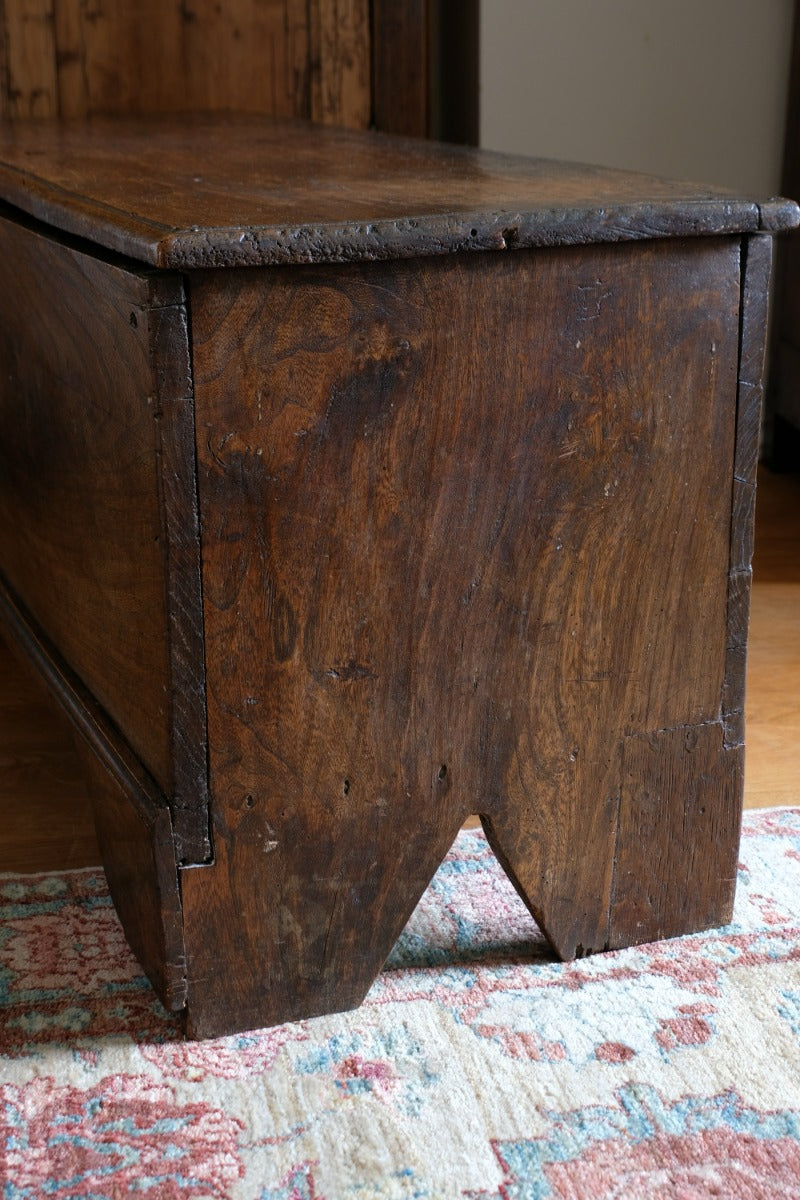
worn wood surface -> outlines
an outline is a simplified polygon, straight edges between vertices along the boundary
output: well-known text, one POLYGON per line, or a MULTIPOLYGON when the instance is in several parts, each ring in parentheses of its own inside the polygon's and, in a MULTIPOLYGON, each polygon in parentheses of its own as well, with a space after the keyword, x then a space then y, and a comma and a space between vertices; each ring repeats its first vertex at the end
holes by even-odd
POLYGON ((760 439, 763 386, 768 329, 768 305, 773 246, 772 238, 760 236, 747 239, 744 259, 737 421, 732 493, 731 536, 727 618, 727 662, 722 704, 726 747, 744 746, 745 672, 751 589, 756 481, 760 439))
MULTIPOLYGON (((614 860, 622 851, 641 885, 659 848, 642 841, 641 787, 660 783, 664 830, 679 823, 685 796, 675 782, 675 756, 688 735, 702 748, 679 777, 711 814, 737 786, 723 760, 720 703, 724 675, 739 316, 739 240, 723 239, 335 268, 197 275, 191 281, 216 865, 182 873, 190 1027, 201 1035, 238 1021, 264 1023, 352 1005, 363 995, 467 813, 478 811, 500 857, 560 955, 598 950, 613 940, 614 860), (656 742, 659 753, 639 764, 638 747, 656 742)), ((683 869, 699 908, 714 908, 720 887, 710 851, 721 825, 713 817, 696 823, 693 856, 683 869)), ((631 940, 649 938, 656 926, 637 913, 631 940)))
MULTIPOLYGON (((800 710, 796 698, 796 681, 800 676, 800 477, 776 474, 762 467, 759 472, 752 607, 748 648, 747 737, 744 809, 800 803, 800 784, 797 771, 797 747, 800 742, 800 710)), ((83 772, 74 752, 68 727, 26 663, 5 646, 0 632, 0 870, 19 873, 42 872, 96 866, 100 863, 83 772)))
POLYGON ((725 611, 724 660, 719 719, 699 724, 682 724, 625 741, 610 945, 621 946, 636 940, 644 927, 653 939, 723 924, 731 919, 735 891, 738 839, 743 794, 745 679, 751 584, 755 496, 772 246, 772 238, 756 235, 743 243, 740 334, 731 489, 732 500, 725 611), (645 845, 659 848, 648 857, 650 874, 641 872, 645 845), (699 877, 716 882, 715 887, 697 887, 699 877))
POLYGON ((203 861, 209 856, 198 539, 194 463, 194 431, 185 307, 179 279, 149 276, 91 256, 5 219, 0 220, 0 355, 4 365, 0 391, 0 573, 105 710, 176 809, 180 859, 203 861))
POLYGON ((128 942, 166 1010, 179 1012, 185 1009, 187 998, 182 908, 175 859, 175 833, 169 809, 159 791, 143 785, 139 775, 111 767, 78 739, 77 744, 91 798, 97 837, 108 887, 128 942))
POLYGON ((153 285, 146 279, 59 244, 6 219, 0 220, 0 428, 0 572, 126 735, 134 749, 165 789, 171 782, 168 727, 168 655, 153 405, 154 391, 146 328, 132 326, 131 315, 149 305, 153 285))
POLYGON ((78 117, 100 113, 156 113, 223 110, 293 116, 364 128, 370 121, 370 10, 368 0, 229 0, 224 5, 208 0, 128 0, 120 4, 100 4, 85 0, 1 0, 0 27, 5 62, 0 91, 0 117, 78 117))
POLYGON ((724 741, 725 727, 720 720, 701 723, 682 724, 625 739, 614 879, 614 901, 607 944, 614 948, 724 925, 732 919, 743 789, 743 747, 728 748, 724 741))
POLYGON ((379 135, 256 118, 228 117, 93 122, 87 123, 15 122, 0 126, 0 196, 47 223, 149 263, 181 269, 246 265, 383 259, 447 254, 458 250, 519 249, 531 246, 751 231, 796 225, 800 216, 795 204, 778 200, 762 204, 750 197, 606 169, 545 162, 379 135))
POLYGON ((128 934, 170 1006, 188 1005, 189 1031, 203 1036, 350 1007, 361 999, 467 814, 478 812, 495 851, 558 954, 567 957, 714 924, 729 914, 741 795, 743 679, 768 242, 752 232, 797 222, 794 204, 757 202, 599 169, 537 163, 279 122, 207 118, 167 122, 26 123, 0 130, 0 194, 65 233, 47 232, 8 208, 0 229, 1 295, 0 565, 17 623, 94 756, 99 839, 128 934), (155 272, 108 253, 114 249, 187 272, 155 272))
POLYGON ((201 557, 196 482, 195 421, 187 310, 182 286, 173 281, 163 299, 173 302, 138 310, 148 336, 154 381, 153 408, 161 526, 161 539, 169 654, 169 748, 172 771, 169 798, 174 829, 176 859, 181 863, 202 863, 211 858, 208 808, 206 710, 201 585, 201 557))
POLYGON ((95 699, 23 605, 5 586, 0 583, 0 617, 7 635, 43 681, 73 728, 92 802, 96 832, 108 885, 129 942, 166 1008, 178 1011, 186 1005, 186 984, 181 911, 172 824, 168 804, 154 780, 143 767, 95 699))

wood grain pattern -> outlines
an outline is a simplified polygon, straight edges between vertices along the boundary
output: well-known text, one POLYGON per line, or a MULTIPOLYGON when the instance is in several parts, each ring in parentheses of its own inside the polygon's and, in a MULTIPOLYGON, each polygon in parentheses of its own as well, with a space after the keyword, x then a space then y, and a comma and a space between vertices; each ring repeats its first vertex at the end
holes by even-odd
POLYGON ((767 344, 768 301, 773 248, 771 237, 752 237, 745 243, 736 437, 732 492, 731 538, 727 623, 727 662, 722 705, 726 747, 744 746, 744 729, 746 653, 751 591, 756 479, 760 436, 764 370, 767 344))
POLYGON ((727 748, 724 738, 725 728, 719 720, 701 724, 679 726, 625 739, 613 910, 607 945, 618 947, 723 925, 732 920, 743 785, 743 747, 727 748))
POLYGON ((370 4, 365 0, 314 0, 308 5, 310 54, 310 116, 313 121, 365 130, 370 124, 372 115, 370 65, 370 4))
POLYGON ((321 122, 367 127, 370 113, 369 0, 338 0, 333 4, 316 0, 187 0, 128 0, 123 4, 101 4, 88 0, 5 0, 0 6, 7 60, 6 85, 0 94, 0 116, 77 117, 101 113, 157 113, 224 110, 313 118, 321 122))
POLYGON ((752 570, 753 524, 772 248, 772 239, 756 236, 744 242, 740 338, 732 485, 731 530, 725 625, 725 661, 719 720, 660 731, 645 738, 625 741, 625 772, 617 850, 611 945, 628 945, 644 928, 653 939, 672 935, 680 929, 709 927, 726 923, 731 918, 736 883, 737 839, 743 796, 745 685, 752 570), (640 864, 643 845, 659 846, 649 887, 643 887, 640 864))
POLYGON ((17 3, 3 3, 0 11, 4 66, 3 91, 0 95, 0 117, 48 117, 56 114, 58 100, 58 84, 56 66, 56 50, 53 25, 53 0, 24 0, 17 3))
POLYGON ((56 243, 6 220, 0 221, 0 358, 5 366, 0 381, 0 551, 3 575, 68 661, 128 737, 133 748, 166 791, 171 783, 168 726, 168 654, 153 404, 154 389, 145 323, 134 329, 130 316, 149 307, 153 286, 149 280, 56 243))
MULTIPOLYGON (((759 473, 753 588, 747 662, 747 737, 744 808, 800 803, 796 748, 800 742, 800 712, 795 685, 800 673, 800 478, 772 473, 762 467, 759 473)), ((14 656, 0 639, 0 870, 21 873, 73 869, 100 864, 84 773, 75 753, 68 727, 22 657, 14 656)), ((480 825, 479 818, 469 818, 468 826, 480 825)))
POLYGON ((5 367, 0 385, 0 545, 3 577, 112 719, 175 808, 180 860, 205 862, 209 855, 205 709, 193 412, 186 313, 180 281, 168 274, 155 278, 91 256, 5 219, 0 222, 1 308, 0 351, 5 367))
POLYGON ((170 1006, 188 1005, 189 1032, 202 1036, 348 1008, 361 999, 467 814, 477 811, 496 854, 561 957, 713 925, 729 915, 741 793, 741 723, 768 245, 755 230, 796 223, 799 210, 592 168, 534 163, 392 139, 247 118, 21 125, 0 131, 0 191, 64 233, 51 233, 9 208, 0 226, 0 422, 0 555, 14 622, 92 751, 102 852, 129 935, 170 1006), (180 263, 188 273, 153 272, 69 239, 75 233, 157 264, 180 263))
MULTIPOLYGON (((350 1005, 363 995, 467 813, 478 811, 505 866, 560 954, 570 956, 609 944, 619 800, 634 744, 682 726, 721 726, 739 315, 739 241, 730 239, 337 268, 198 275, 191 280, 201 506, 215 865, 182 873, 192 1030, 205 1035, 231 1021, 280 1020, 350 1005), (227 946, 224 968, 213 947, 227 946)), ((711 808, 718 800, 710 748, 684 769, 711 808)), ((633 833, 623 849, 650 870, 633 833)), ((709 905, 716 882, 692 877, 709 905)), ((672 770, 668 755, 646 777, 672 770)))
POLYGON ((91 796, 97 837, 109 890, 129 944, 165 1008, 176 1013, 185 1009, 187 997, 181 902, 175 860, 175 838, 170 812, 160 792, 149 787, 136 775, 101 762, 94 751, 85 747, 79 739, 77 744, 91 796))
POLYGON ((612 170, 527 159, 380 135, 257 118, 229 116, 80 122, 66 126, 47 122, 0 124, 0 196, 44 222, 144 262, 180 269, 403 258, 476 251, 746 232, 797 225, 800 209, 788 200, 763 203, 749 197, 612 170))
MULTIPOLYGON (((797 768, 800 739, 800 707, 796 694, 796 681, 800 676, 800 477, 777 475, 763 468, 759 472, 753 589, 747 664, 747 739, 744 804, 746 808, 800 804, 800 781, 797 768)), ((20 873, 72 869, 101 864, 83 772, 67 728, 24 660, 13 656, 0 638, 0 870, 20 873)), ((479 825, 479 819, 471 817, 467 825, 479 825)))
POLYGON ((169 729, 172 772, 169 797, 175 836, 175 853, 178 863, 201 863, 211 860, 207 774, 207 741, 199 525, 197 496, 194 404, 187 310, 182 288, 173 280, 163 298, 179 302, 152 306, 139 313, 147 328, 154 379, 155 454, 159 473, 159 503, 162 533, 164 586, 167 602, 167 623, 169 654, 169 729))
POLYGON ((130 945, 166 1007, 178 1012, 186 1002, 185 961, 174 840, 169 809, 164 796, 95 700, 19 600, 0 583, 0 618, 8 635, 45 684, 72 725, 91 797, 96 831, 109 888, 130 945))

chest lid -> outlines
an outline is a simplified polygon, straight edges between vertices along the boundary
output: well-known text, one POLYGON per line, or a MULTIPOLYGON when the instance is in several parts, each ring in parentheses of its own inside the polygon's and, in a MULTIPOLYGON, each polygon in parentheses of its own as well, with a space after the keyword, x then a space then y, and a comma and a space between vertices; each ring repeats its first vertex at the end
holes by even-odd
POLYGON ((0 198, 55 228, 156 267, 179 269, 420 257, 469 250, 495 250, 669 237, 782 231, 800 224, 800 209, 790 200, 761 201, 724 190, 600 167, 525 158, 374 133, 355 132, 257 116, 224 115, 0 123, 0 198))

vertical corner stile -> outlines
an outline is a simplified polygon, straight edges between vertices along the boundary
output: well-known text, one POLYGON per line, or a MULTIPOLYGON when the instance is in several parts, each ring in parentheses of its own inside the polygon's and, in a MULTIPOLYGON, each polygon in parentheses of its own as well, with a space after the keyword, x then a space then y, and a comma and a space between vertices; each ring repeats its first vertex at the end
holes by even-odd
POLYGON ((746 648, 749 612, 756 482, 767 336, 768 303, 772 256, 772 238, 768 235, 752 235, 742 240, 741 275, 740 329, 732 490, 730 547, 726 628, 726 657, 721 704, 725 749, 732 749, 744 746, 744 713, 746 648))
POLYGON ((194 406, 188 306, 182 281, 158 279, 154 304, 150 311, 152 368, 155 399, 156 433, 169 637, 170 729, 173 784, 170 800, 178 865, 205 865, 212 860, 208 771, 203 616, 194 406))

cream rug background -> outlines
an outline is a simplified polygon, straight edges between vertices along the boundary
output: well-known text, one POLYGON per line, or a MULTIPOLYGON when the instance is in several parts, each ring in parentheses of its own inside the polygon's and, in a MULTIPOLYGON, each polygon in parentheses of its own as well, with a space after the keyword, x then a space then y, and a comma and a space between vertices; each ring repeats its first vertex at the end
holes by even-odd
POLYGON ((370 1200, 467 1197, 471 1200, 594 1200, 598 1198, 800 1197, 800 809, 780 809, 746 815, 734 925, 718 931, 564 964, 556 963, 478 831, 461 833, 363 1006, 355 1012, 202 1043, 182 1043, 177 1022, 162 1011, 126 946, 101 873, 89 871, 47 876, 0 877, 0 1194, 4 1200, 96 1200, 129 1197, 264 1200, 370 1200))

